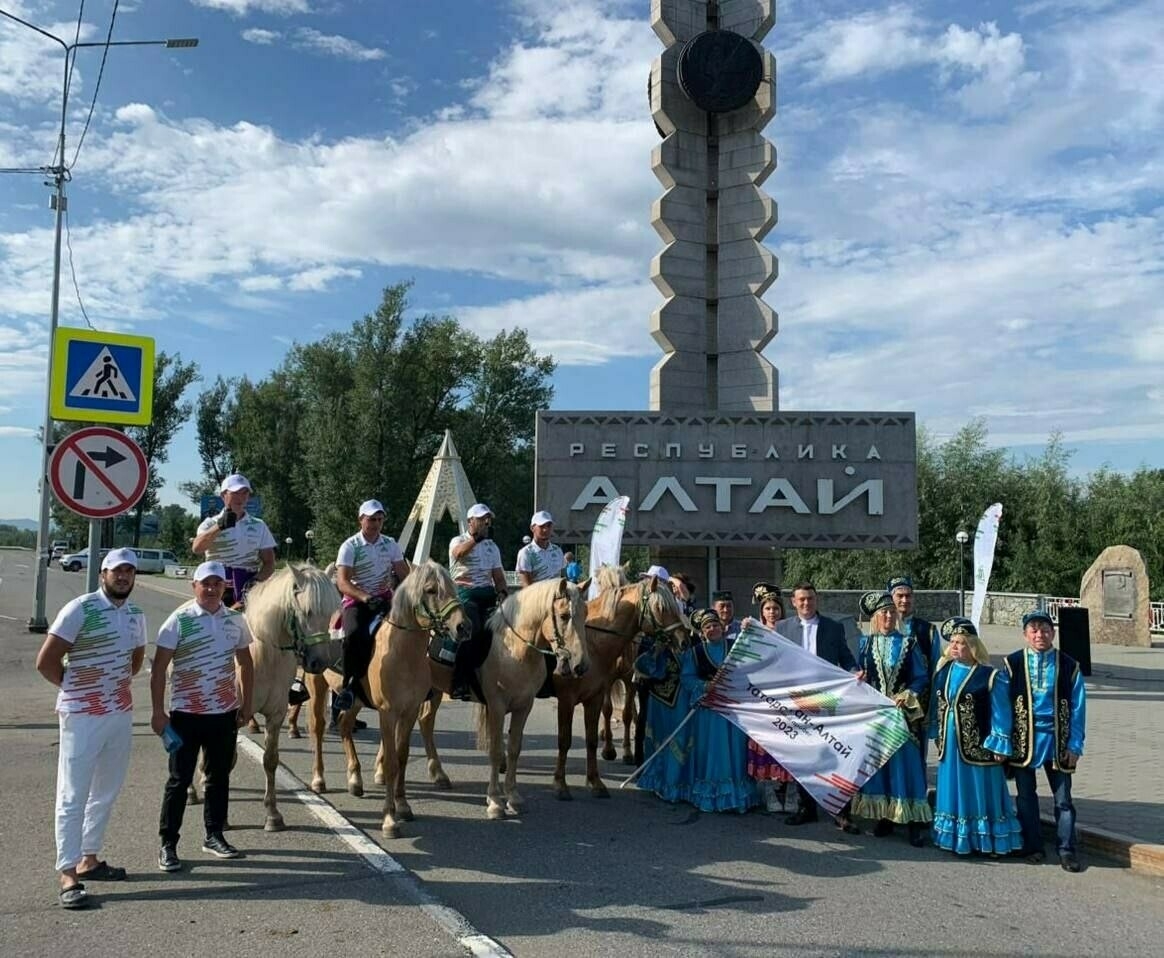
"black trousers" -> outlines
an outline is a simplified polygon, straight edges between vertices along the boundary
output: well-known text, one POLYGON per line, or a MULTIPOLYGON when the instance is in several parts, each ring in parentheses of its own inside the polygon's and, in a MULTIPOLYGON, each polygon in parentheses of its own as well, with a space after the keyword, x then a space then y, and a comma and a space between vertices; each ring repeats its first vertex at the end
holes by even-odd
POLYGON ((369 631, 369 627, 374 617, 372 612, 366 604, 361 602, 344 607, 342 612, 343 646, 343 658, 344 686, 350 686, 365 676, 370 665, 374 650, 374 641, 369 631))
POLYGON ((236 709, 225 713, 199 714, 176 711, 170 713, 170 724, 183 741, 181 747, 169 756, 169 778, 165 786, 159 825, 159 834, 163 844, 177 844, 187 803, 187 791, 193 780, 200 750, 205 756, 205 793, 203 811, 206 835, 220 833, 227 820, 229 796, 229 778, 234 759, 237 734, 236 709))

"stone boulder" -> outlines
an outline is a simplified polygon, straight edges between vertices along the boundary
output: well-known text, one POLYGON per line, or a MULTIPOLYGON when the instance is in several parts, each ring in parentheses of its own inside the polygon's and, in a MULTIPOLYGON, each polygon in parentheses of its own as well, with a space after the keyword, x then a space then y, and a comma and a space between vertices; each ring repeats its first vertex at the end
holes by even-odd
POLYGON ((1088 609, 1090 636, 1092 643, 1151 647, 1149 583, 1143 558, 1135 548, 1117 544, 1104 550, 1083 576, 1080 588, 1080 603, 1088 609))

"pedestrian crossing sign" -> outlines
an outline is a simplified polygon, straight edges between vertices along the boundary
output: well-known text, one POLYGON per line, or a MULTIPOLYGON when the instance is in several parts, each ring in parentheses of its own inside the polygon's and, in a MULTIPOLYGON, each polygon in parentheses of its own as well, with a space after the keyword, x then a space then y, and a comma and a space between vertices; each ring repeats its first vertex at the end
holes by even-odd
POLYGON ((152 418, 155 342, 151 338, 63 327, 57 329, 53 345, 52 380, 50 386, 50 413, 53 419, 129 425, 148 425, 152 418))

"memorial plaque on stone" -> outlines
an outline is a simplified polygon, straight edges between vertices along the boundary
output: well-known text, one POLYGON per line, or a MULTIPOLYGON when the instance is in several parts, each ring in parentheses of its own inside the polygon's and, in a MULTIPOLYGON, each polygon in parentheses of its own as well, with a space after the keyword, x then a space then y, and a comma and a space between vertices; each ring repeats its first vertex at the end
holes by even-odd
POLYGON ((1136 608, 1136 596, 1135 579, 1130 569, 1108 569, 1103 571, 1102 581, 1103 613, 1104 618, 1115 618, 1132 619, 1136 608))

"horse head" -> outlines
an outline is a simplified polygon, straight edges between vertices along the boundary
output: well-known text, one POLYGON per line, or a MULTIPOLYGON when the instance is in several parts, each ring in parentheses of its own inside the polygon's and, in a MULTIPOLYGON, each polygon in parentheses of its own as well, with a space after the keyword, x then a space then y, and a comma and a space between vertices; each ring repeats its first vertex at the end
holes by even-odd
POLYGON ((584 586, 588 588, 588 583, 577 585, 570 583, 564 578, 560 578, 553 597, 551 614, 542 627, 542 637, 549 641, 557 660, 556 673, 561 676, 582 676, 589 667, 589 655, 585 640, 586 607, 584 586))
POLYGON ((340 596, 331 579, 323 572, 311 566, 288 565, 287 570, 290 580, 286 593, 285 615, 284 624, 286 633, 290 638, 290 644, 282 646, 283 650, 293 652, 298 662, 307 674, 320 674, 335 664, 333 642, 330 631, 333 620, 340 607, 340 596))
POLYGON ((436 639, 453 638, 458 643, 470 637, 471 625, 457 596, 456 585, 444 567, 429 559, 414 568, 401 584, 393 600, 392 619, 405 627, 428 632, 436 639))
POLYGON ((638 584, 637 608, 638 628, 644 635, 659 640, 666 640, 676 631, 684 629, 685 625, 681 608, 669 585, 661 584, 657 576, 651 576, 638 584))

